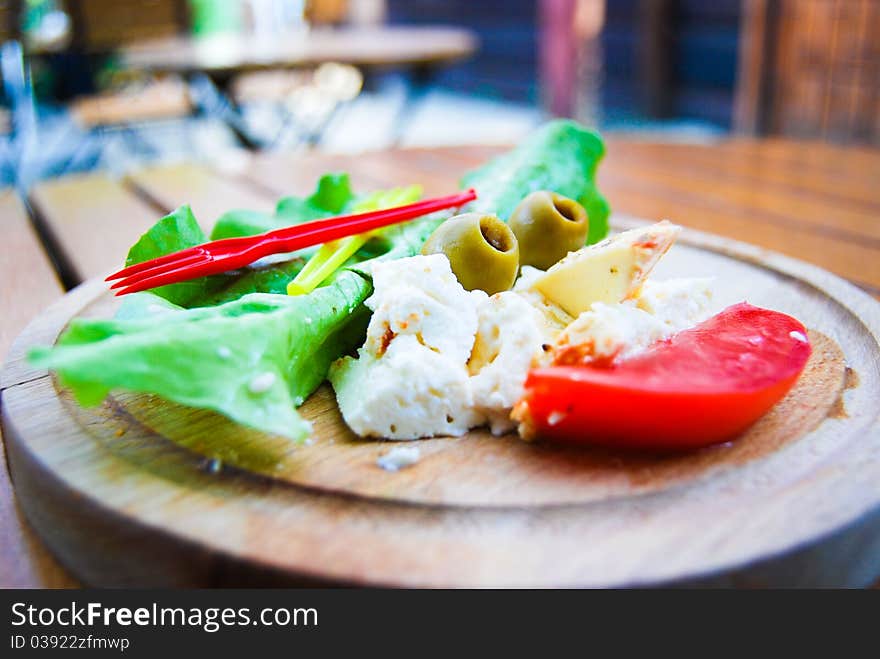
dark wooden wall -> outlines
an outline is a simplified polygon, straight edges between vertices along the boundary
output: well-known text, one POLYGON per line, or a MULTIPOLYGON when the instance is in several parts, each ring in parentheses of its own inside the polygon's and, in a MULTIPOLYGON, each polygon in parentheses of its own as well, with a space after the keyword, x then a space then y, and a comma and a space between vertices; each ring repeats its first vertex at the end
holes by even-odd
POLYGON ((188 27, 189 15, 187 0, 66 0, 64 7, 71 17, 73 24, 74 44, 76 48, 92 52, 107 51, 138 40, 172 36, 183 31, 188 27))
POLYGON ((880 0, 745 0, 747 9, 743 20, 744 38, 749 45, 740 63, 741 88, 737 101, 737 126, 742 132, 817 138, 846 143, 853 142, 880 145, 880 0))
POLYGON ((479 53, 471 60, 443 71, 438 78, 439 84, 461 91, 480 94, 491 97, 526 102, 538 101, 536 4, 534 0, 387 0, 389 23, 458 25, 472 29, 478 34, 481 44, 479 53))
MULTIPOLYGON (((661 118, 677 117, 703 119, 725 126, 731 125, 736 72, 741 0, 606 0, 606 23, 601 38, 603 56, 602 95, 603 114, 610 120, 616 115, 661 118), (646 22, 646 6, 661 6, 659 13, 661 20, 649 28, 646 22), (649 35, 650 28, 660 31, 649 35)), ((538 76, 538 3, 534 0, 387 0, 390 23, 436 24, 441 23, 467 26, 479 34, 482 44, 480 53, 470 62, 456 66, 441 75, 439 82, 452 88, 499 98, 530 102, 539 101, 540 83, 538 76)))
POLYGON ((602 36, 604 59, 603 104, 606 116, 621 113, 654 118, 683 118, 707 120, 726 127, 731 125, 736 81, 739 29, 741 6, 739 0, 608 0, 606 7, 606 24, 602 36))

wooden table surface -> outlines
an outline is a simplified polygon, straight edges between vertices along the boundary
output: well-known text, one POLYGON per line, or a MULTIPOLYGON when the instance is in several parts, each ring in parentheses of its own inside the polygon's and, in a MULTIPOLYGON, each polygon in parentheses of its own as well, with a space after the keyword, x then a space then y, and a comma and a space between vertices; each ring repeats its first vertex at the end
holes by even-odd
MULTIPOLYGON (((461 174, 499 151, 496 146, 388 151, 358 156, 270 154, 229 159, 239 165, 233 172, 184 163, 141 170, 120 181, 98 173, 45 182, 32 189, 27 210, 10 191, 0 195, 0 220, 5 234, 0 260, 0 359, 24 324, 63 292, 61 281, 68 287, 118 266, 129 245, 159 216, 182 203, 190 203, 199 221, 208 227, 223 211, 234 208, 272 209, 279 195, 308 192, 321 172, 349 171, 357 190, 419 182, 428 194, 449 192, 461 174)), ((615 136, 608 139, 608 156, 600 167, 599 184, 615 211, 653 219, 667 218, 683 225, 743 240, 817 264, 880 296, 880 151, 787 141, 729 140, 710 145, 662 144, 615 136)), ((48 554, 19 516, 4 464, 0 470, 0 586, 39 587, 72 587, 78 583, 48 554)))
POLYGON ((256 39, 250 34, 234 34, 205 37, 177 36, 141 42, 123 48, 119 53, 122 66, 131 69, 181 73, 202 72, 217 75, 227 73, 261 69, 310 66, 330 61, 370 67, 437 65, 468 57, 476 50, 478 42, 474 34, 466 29, 447 27, 385 27, 320 28, 301 33, 256 39))

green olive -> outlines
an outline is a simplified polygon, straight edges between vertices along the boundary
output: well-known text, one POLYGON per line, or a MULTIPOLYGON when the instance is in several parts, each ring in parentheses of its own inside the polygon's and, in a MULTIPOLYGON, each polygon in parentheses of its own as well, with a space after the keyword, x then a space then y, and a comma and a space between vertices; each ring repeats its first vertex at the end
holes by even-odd
POLYGON ((519 269, 519 250, 516 237, 510 227, 496 216, 476 213, 466 213, 448 219, 433 232, 422 248, 422 254, 444 253, 449 259, 452 270, 463 287, 468 290, 480 289, 490 294, 511 289, 519 269))
POLYGON ((521 264, 546 269, 564 257, 568 252, 577 250, 584 246, 588 231, 588 218, 585 208, 575 201, 551 191, 537 191, 530 194, 521 201, 514 210, 508 222, 519 242, 521 264))

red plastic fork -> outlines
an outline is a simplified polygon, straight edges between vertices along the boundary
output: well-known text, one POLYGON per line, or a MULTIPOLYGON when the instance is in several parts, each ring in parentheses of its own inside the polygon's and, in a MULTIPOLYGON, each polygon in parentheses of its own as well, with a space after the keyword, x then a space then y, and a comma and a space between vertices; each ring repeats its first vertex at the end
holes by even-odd
POLYGON ((106 281, 117 280, 110 289, 117 289, 117 296, 241 268, 271 254, 284 253, 370 231, 442 210, 461 206, 476 199, 476 192, 472 189, 463 193, 430 199, 394 208, 313 221, 249 237, 231 238, 209 242, 127 267, 107 277, 106 281))

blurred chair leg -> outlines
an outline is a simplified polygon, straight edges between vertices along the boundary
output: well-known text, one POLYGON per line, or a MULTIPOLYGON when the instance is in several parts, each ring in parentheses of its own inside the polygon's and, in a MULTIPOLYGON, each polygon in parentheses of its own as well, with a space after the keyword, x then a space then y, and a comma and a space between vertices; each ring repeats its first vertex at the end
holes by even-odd
POLYGON ((13 172, 13 181, 16 186, 20 185, 19 178, 22 164, 27 156, 28 147, 37 129, 37 119, 29 67, 25 61, 21 44, 16 41, 6 41, 0 48, 0 75, 2 75, 4 91, 11 108, 11 126, 9 148, 9 157, 13 172))
POLYGON ((82 160, 89 152, 101 154, 104 136, 99 126, 88 131, 82 138, 77 141, 77 145, 68 156, 62 172, 73 172, 78 171, 83 168, 82 160), (94 143, 98 145, 97 148, 93 148, 94 143))
POLYGON ((239 113, 236 109, 234 104, 214 83, 206 74, 195 74, 188 80, 194 106, 204 115, 221 119, 228 126, 242 146, 247 149, 253 151, 259 150, 262 145, 250 136, 239 113))
POLYGON ((403 141, 410 126, 419 109, 422 105, 434 80, 434 71, 430 66, 419 66, 413 67, 408 78, 408 83, 404 99, 396 114, 390 147, 398 147, 403 141))
POLYGON ((137 127, 131 124, 124 124, 118 127, 119 134, 122 136, 123 142, 130 146, 132 150, 147 158, 158 156, 159 152, 154 145, 148 142, 137 129, 137 127))

